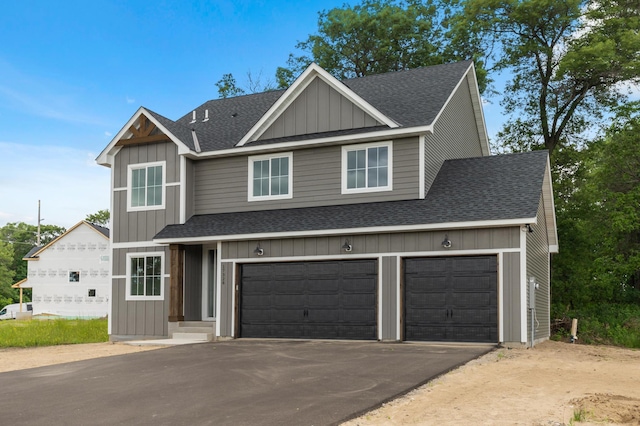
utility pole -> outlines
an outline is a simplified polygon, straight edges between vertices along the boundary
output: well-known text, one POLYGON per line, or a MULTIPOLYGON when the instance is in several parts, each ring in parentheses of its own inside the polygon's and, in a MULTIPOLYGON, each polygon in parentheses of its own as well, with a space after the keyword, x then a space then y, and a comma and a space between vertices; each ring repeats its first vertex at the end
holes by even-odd
POLYGON ((41 220, 40 215, 41 211, 41 202, 42 201, 38 200, 38 215, 37 234, 37 239, 36 246, 39 247, 40 247, 41 237, 40 238, 41 231, 40 224, 41 220))

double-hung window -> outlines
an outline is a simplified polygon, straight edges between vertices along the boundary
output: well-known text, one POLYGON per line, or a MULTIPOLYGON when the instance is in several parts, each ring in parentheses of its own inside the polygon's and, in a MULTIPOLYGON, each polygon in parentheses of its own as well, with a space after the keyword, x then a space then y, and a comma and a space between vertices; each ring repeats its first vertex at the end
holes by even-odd
POLYGON ((285 199, 292 198, 292 153, 278 154, 249 157, 248 198, 249 201, 253 201, 273 199, 285 199))
POLYGON ((366 144, 342 147, 342 193, 353 193, 364 192, 387 191, 392 189, 392 142, 382 142, 378 143, 366 144))
POLYGON ((152 253, 127 253, 127 277, 126 300, 163 300, 163 267, 164 253, 160 252, 152 253))
POLYGON ((163 209, 165 204, 165 175, 166 169, 165 162, 148 163, 129 165, 128 170, 128 211, 163 209))

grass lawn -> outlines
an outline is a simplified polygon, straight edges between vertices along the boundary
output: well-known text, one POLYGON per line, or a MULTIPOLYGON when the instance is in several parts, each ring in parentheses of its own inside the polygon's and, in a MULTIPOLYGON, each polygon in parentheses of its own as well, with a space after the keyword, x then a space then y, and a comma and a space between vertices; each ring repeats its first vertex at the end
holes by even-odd
POLYGON ((24 347, 47 346, 70 344, 108 342, 107 319, 74 320, 60 319, 54 320, 40 320, 20 321, 12 320, 0 321, 0 347, 24 347))

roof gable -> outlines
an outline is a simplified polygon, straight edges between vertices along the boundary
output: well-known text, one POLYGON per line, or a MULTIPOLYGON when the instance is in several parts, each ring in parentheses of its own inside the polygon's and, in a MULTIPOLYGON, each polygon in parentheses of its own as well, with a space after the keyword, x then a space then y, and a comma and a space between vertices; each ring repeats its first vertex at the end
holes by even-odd
POLYGON ((303 135, 380 126, 385 125, 322 79, 316 76, 307 86, 289 105, 262 134, 258 139, 262 140, 303 135))
POLYGON ((82 220, 70 228, 65 232, 54 239, 45 246, 38 246, 31 249, 25 256, 22 260, 38 260, 39 255, 55 244, 60 241, 80 227, 85 226, 89 228, 95 232, 108 241, 109 241, 109 229, 93 224, 84 220, 82 220))
POLYGON ((369 117, 379 122, 371 125, 383 124, 391 128, 399 127, 397 123, 382 113, 376 108, 323 69, 313 62, 278 99, 271 107, 261 118, 244 136, 237 144, 237 146, 242 146, 253 141, 260 139, 265 133, 294 103, 307 89, 318 78, 337 93, 345 98, 349 103, 354 104, 357 109, 361 110, 369 117))
POLYGON ((195 151, 197 143, 193 131, 163 116, 141 106, 138 110, 129 120, 100 154, 95 161, 102 165, 110 166, 109 156, 115 155, 119 150, 123 146, 144 144, 171 141, 178 145, 180 151, 184 152, 195 151))

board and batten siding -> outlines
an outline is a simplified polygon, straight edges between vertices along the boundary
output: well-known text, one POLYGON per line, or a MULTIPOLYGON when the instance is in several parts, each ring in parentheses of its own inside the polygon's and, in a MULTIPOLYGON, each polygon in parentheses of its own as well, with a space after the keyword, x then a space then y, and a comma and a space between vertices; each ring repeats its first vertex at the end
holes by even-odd
POLYGON ((340 130, 377 126, 381 124, 330 86, 319 77, 312 81, 287 109, 283 112, 258 139, 262 140, 340 130))
POLYGON ((170 281, 168 277, 169 271, 169 249, 164 247, 155 247, 118 249, 113 249, 113 276, 126 276, 126 253, 155 252, 163 251, 165 253, 163 271, 165 275, 163 286, 164 300, 154 301, 126 301, 126 278, 112 278, 112 323, 111 336, 117 340, 117 336, 126 336, 126 338, 145 338, 153 336, 168 336, 169 291, 170 281))
MULTIPOLYGON (((537 215, 537 225, 533 225, 533 233, 527 233, 527 277, 534 277, 539 286, 535 293, 535 311, 534 332, 535 340, 544 339, 550 337, 550 272, 549 267, 550 261, 549 244, 547 234, 544 204, 542 195, 541 194, 537 215)), ((527 328, 528 332, 527 341, 531 340, 531 312, 527 310, 528 319, 528 324, 527 328)), ((527 298, 530 296, 527 290, 527 298)))
POLYGON ((425 163, 425 189, 427 193, 446 158, 447 159, 456 159, 482 156, 481 144, 471 97, 471 89, 468 76, 460 85, 438 119, 434 124, 433 134, 426 134, 425 139, 424 159, 425 163))
POLYGON ((293 198, 289 199, 257 201, 248 202, 248 157, 242 156, 198 161, 195 165, 195 215, 206 214, 275 209, 309 207, 344 204, 350 204, 356 202, 372 202, 417 199, 419 195, 418 138, 405 138, 393 141, 393 191, 388 191, 341 195, 341 178, 342 146, 333 146, 293 150, 293 171, 292 184, 293 198))
POLYGON ((161 161, 166 161, 166 184, 172 184, 180 181, 180 165, 176 145, 171 142, 128 146, 120 150, 116 156, 113 168, 114 178, 114 188, 119 189, 114 191, 113 204, 113 230, 111 231, 114 243, 145 241, 151 241, 154 236, 168 224, 180 223, 180 185, 170 185, 165 187, 165 208, 160 210, 154 210, 127 212, 128 184, 127 180, 128 166, 138 164, 161 161))

